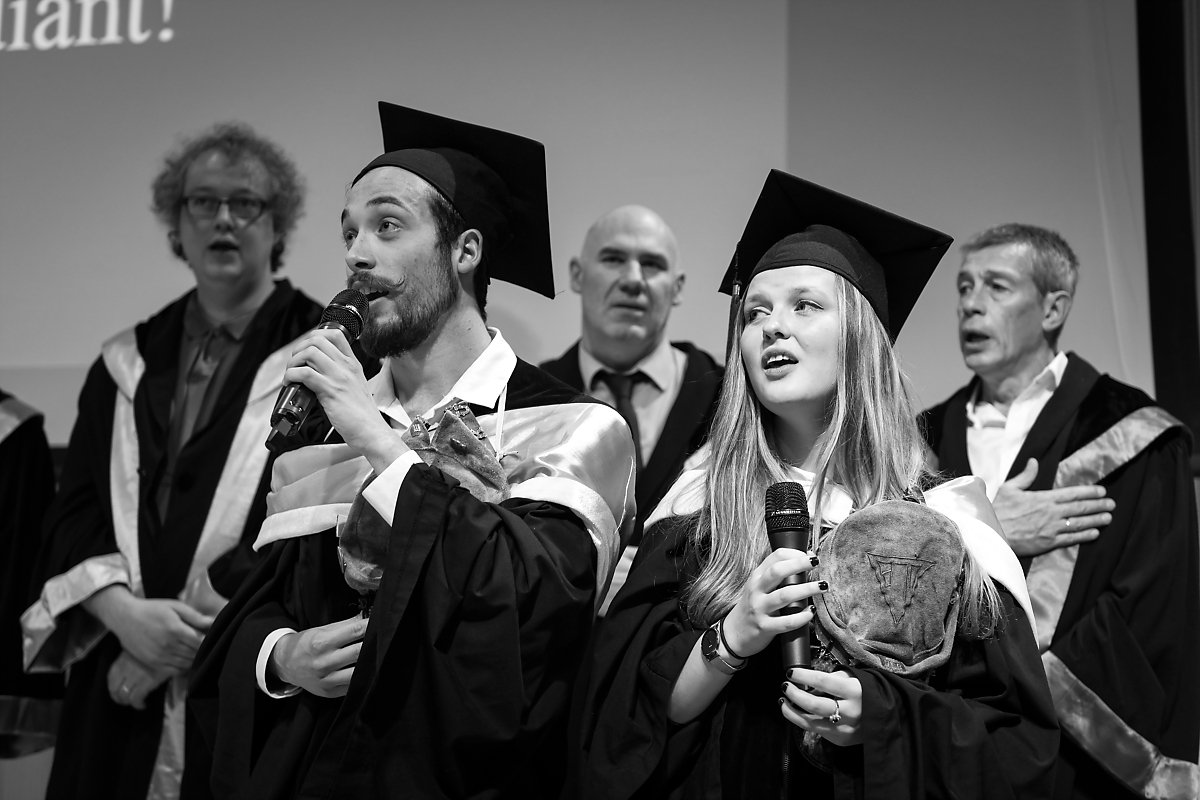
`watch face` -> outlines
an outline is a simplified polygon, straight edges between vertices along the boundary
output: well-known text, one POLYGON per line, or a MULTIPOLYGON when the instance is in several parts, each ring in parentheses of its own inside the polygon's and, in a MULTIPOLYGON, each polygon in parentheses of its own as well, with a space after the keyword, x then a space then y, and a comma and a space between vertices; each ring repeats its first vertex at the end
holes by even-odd
POLYGON ((710 661, 717 657, 719 641, 718 632, 715 627, 709 627, 704 631, 701 641, 702 654, 705 659, 710 661))

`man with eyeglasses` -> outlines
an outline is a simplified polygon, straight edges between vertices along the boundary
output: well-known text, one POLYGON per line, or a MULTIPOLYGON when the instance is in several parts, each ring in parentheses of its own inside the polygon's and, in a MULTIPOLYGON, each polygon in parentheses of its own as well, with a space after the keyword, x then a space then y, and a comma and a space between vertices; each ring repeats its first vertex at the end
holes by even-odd
POLYGON ((271 462, 262 440, 294 339, 317 323, 322 308, 275 274, 304 203, 301 179, 288 155, 243 124, 221 124, 183 143, 168 156, 152 187, 154 213, 166 228, 171 251, 191 270, 195 287, 145 321, 107 340, 86 381, 36 575, 44 584, 40 599, 23 614, 26 668, 32 671, 70 670, 47 797, 178 797, 184 764, 184 704, 187 674, 210 623, 256 561, 249 545, 263 521, 271 462))

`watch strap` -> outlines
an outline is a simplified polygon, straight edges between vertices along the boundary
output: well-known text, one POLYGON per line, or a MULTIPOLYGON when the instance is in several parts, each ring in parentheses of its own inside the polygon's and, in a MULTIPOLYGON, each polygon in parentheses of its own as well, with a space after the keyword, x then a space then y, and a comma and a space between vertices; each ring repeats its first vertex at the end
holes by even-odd
MULTIPOLYGON (((720 654, 719 647, 702 648, 702 653, 706 661, 721 673, 731 676, 745 668, 748 660, 742 659, 738 662, 731 661, 720 654)), ((719 621, 710 626, 708 635, 723 645, 723 638, 721 634, 719 621)))

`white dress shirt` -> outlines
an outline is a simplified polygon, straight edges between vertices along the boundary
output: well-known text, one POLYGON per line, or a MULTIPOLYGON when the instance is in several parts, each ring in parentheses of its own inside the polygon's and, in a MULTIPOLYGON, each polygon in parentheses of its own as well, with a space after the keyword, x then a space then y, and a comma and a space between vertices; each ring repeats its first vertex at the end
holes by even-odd
MULTIPOLYGON (((644 463, 648 463, 682 386, 688 356, 664 339, 653 351, 633 367, 621 374, 631 374, 640 371, 649 379, 637 382, 633 388, 631 401, 637 416, 641 451, 644 463)), ((607 384, 597 378, 599 371, 613 371, 588 352, 581 342, 579 349, 579 364, 584 391, 593 397, 615 407, 616 400, 607 384)))
MULTIPOLYGON (((497 329, 488 328, 493 337, 490 344, 460 377, 451 389, 430 411, 439 409, 451 400, 456 398, 477 406, 496 408, 500 401, 517 362, 517 357, 497 329)), ((390 527, 393 522, 396 499, 401 485, 410 468, 423 462, 415 453, 408 451, 377 476, 363 491, 363 496, 390 527)), ((368 385, 378 406, 393 428, 402 431, 408 430, 413 421, 396 398, 386 358, 380 371, 368 385)), ((499 453, 501 444, 493 442, 499 453)))
POLYGON ((1059 351, 1051 361, 1017 397, 1010 406, 1007 415, 1002 414, 993 404, 979 400, 981 386, 977 386, 966 406, 967 428, 966 432, 968 457, 972 472, 984 480, 988 499, 993 500, 1013 466, 1013 462, 1038 416, 1061 382, 1067 363, 1067 356, 1059 351))
MULTIPOLYGON (((453 387, 430 411, 437 410, 454 398, 479 406, 495 408, 502 403, 508 382, 517 363, 516 355, 497 329, 488 328, 493 340, 460 377, 453 387)), ((375 478, 362 492, 363 496, 389 526, 393 524, 396 500, 401 485, 410 468, 423 462, 414 452, 408 450, 375 478)), ((398 435, 409 428, 413 421, 396 397, 388 359, 383 359, 380 371, 367 383, 378 408, 398 435)), ((280 698, 292 696, 300 691, 299 686, 282 686, 276 678, 274 690, 268 685, 266 670, 272 650, 282 637, 295 631, 289 628, 281 628, 272 632, 265 638, 256 661, 256 678, 259 688, 271 697, 280 698)), ((493 442, 498 451, 501 443, 493 442)))
MULTIPOLYGON (((668 416, 679 394, 685 374, 687 355, 675 348, 664 338, 652 352, 623 374, 631 374, 640 371, 648 378, 634 383, 631 400, 638 421, 639 443, 643 468, 649 463, 668 416)), ((608 385, 597 377, 600 371, 613 371, 589 353, 581 341, 579 349, 579 364, 584 390, 594 398, 615 407, 616 399, 608 385)), ((606 615, 609 605, 626 581, 638 548, 629 544, 622 552, 599 612, 600 617, 606 615)))

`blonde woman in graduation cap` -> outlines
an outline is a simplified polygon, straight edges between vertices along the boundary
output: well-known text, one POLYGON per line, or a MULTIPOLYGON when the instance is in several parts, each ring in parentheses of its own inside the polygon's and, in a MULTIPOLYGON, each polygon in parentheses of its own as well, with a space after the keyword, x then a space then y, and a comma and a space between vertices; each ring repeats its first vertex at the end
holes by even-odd
POLYGON ((578 796, 599 798, 942 797, 1003 798, 1049 796, 1058 730, 1032 627, 1032 615, 1021 567, 998 533, 998 525, 977 478, 940 485, 925 469, 922 441, 892 342, 950 241, 945 235, 780 172, 770 172, 722 288, 734 294, 729 364, 705 462, 681 477, 646 523, 646 537, 628 580, 598 632, 583 715, 576 779, 578 796), (802 528, 807 521, 814 531, 807 549, 771 548, 767 529, 802 528))

